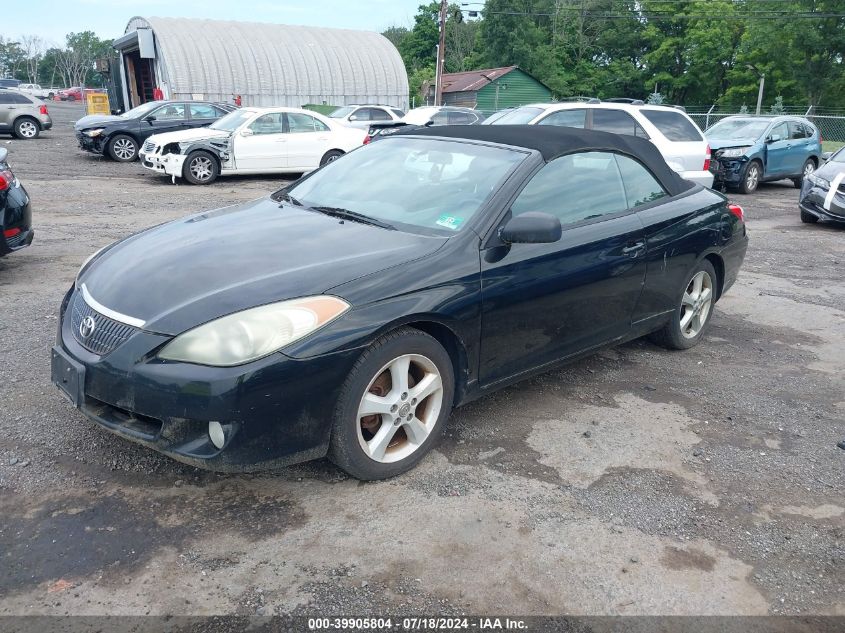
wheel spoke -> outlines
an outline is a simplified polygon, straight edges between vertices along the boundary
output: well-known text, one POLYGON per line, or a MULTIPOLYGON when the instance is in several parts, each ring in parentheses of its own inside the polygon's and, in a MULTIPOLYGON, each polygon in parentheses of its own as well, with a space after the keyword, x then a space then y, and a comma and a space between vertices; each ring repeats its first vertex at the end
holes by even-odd
POLYGON ((704 303, 710 303, 712 296, 712 288, 703 288, 700 296, 700 300, 704 303))
POLYGON ((429 373, 424 376, 410 391, 410 397, 415 398, 417 402, 421 402, 426 398, 437 391, 442 388, 442 382, 440 376, 435 374, 429 373))
POLYGON ((417 446, 421 445, 425 441, 429 434, 430 430, 424 423, 415 416, 404 424, 404 429, 409 442, 417 446))
POLYGON ((691 294, 688 291, 684 293, 682 300, 682 305, 691 307, 695 305, 695 300, 691 294))
POLYGON ((699 298, 702 290, 703 282, 703 273, 700 272, 693 277, 692 284, 693 285, 692 296, 697 299, 699 298))
POLYGON ((690 331, 692 334, 696 334, 700 331, 701 327, 701 312, 696 312, 693 317, 691 326, 690 331))
POLYGON ((685 311, 680 320, 680 327, 683 332, 686 332, 692 318, 695 313, 693 309, 689 309, 685 311))
POLYGON ((359 408, 358 414, 359 418, 372 415, 390 414, 391 402, 385 398, 372 393, 366 393, 363 398, 359 408))
POLYGON ((391 375, 392 387, 392 391, 397 395, 408 392, 410 359, 407 355, 396 359, 390 366, 389 369, 391 375))
POLYGON ((373 438, 367 444, 369 453, 372 458, 379 461, 383 459, 387 448, 396 432, 398 427, 391 423, 383 422, 373 438))

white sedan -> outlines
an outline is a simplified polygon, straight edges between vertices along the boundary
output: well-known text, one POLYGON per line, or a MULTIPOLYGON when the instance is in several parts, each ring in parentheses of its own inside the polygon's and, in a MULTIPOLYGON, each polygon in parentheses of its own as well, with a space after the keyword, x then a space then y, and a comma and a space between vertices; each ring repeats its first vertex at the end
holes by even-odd
POLYGON ((366 134, 364 130, 345 127, 315 112, 294 108, 256 108, 246 107, 234 111, 219 119, 209 127, 164 133, 149 137, 139 153, 141 164, 149 170, 175 179, 181 177, 193 184, 208 184, 225 175, 293 173, 309 172, 362 145, 366 134))

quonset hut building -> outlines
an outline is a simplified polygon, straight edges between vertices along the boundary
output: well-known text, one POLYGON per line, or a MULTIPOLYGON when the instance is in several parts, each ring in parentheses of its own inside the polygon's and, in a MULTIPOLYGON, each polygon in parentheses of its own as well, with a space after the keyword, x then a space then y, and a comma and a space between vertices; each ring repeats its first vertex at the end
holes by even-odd
POLYGON ((187 99, 232 102, 233 95, 241 95, 243 105, 300 107, 305 104, 343 105, 357 103, 378 103, 407 109, 408 100, 408 79, 401 57, 391 42, 377 32, 261 23, 176 18, 132 17, 123 35, 112 44, 119 54, 120 85, 116 88, 126 110, 153 99, 156 87, 161 90, 165 99, 187 99))

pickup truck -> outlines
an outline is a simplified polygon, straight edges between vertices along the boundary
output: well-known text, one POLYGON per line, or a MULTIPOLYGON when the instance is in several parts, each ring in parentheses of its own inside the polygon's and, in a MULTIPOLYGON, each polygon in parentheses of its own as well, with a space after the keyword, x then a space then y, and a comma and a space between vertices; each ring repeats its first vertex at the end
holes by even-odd
POLYGON ((43 88, 38 84, 24 83, 20 83, 17 88, 21 92, 23 92, 40 99, 52 99, 55 93, 55 91, 43 88))

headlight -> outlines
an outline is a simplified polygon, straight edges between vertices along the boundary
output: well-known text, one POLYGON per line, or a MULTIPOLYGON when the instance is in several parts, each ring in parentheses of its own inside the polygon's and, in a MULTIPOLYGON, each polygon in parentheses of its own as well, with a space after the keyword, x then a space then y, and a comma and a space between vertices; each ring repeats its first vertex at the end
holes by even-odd
POLYGON ((103 128, 99 128, 95 129, 86 130, 82 133, 90 137, 96 137, 102 134, 103 130, 103 128))
POLYGON ((829 189, 831 183, 827 180, 814 174, 807 175, 807 180, 814 185, 822 188, 829 189))
POLYGON ((721 151, 718 155, 719 158, 737 158, 743 156, 751 147, 739 147, 737 148, 729 148, 721 151))
POLYGON ((188 331, 178 336, 165 346, 157 356, 161 359, 224 367, 239 365, 264 357, 306 336, 335 319, 349 309, 349 304, 338 298, 330 296, 317 296, 270 304, 246 310, 217 319, 188 331))

